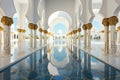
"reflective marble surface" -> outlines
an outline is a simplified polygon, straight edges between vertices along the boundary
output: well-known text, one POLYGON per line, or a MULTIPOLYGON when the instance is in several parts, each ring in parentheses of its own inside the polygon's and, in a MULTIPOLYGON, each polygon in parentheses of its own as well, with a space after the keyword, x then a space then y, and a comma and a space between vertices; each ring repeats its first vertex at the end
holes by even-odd
POLYGON ((116 54, 112 54, 106 55, 105 52, 104 47, 104 43, 100 41, 92 41, 92 43, 90 44, 92 44, 90 49, 86 48, 84 48, 83 44, 83 40, 82 43, 82 45, 78 47, 80 48, 80 49, 84 51, 90 55, 91 55, 104 62, 118 69, 119 71, 120 69, 120 44, 117 44, 117 50, 116 54))
MULTIPOLYGON (((38 44, 37 43, 37 48, 33 49, 32 49, 29 47, 30 43, 29 45, 29 40, 26 40, 25 43, 18 44, 18 42, 17 41, 13 41, 11 44, 11 55, 4 55, 6 56, 2 55, 3 53, 3 51, 1 47, 0 54, 0 69, 4 68, 5 67, 18 60, 30 54, 39 49, 41 49, 39 48, 43 46, 41 46, 38 44)), ((37 41, 38 43, 40 42, 38 41, 37 41)), ((2 46, 2 45, 1 44, 1 46, 2 46)))
POLYGON ((13 66, 7 68, 7 69, 0 73, 0 80, 120 80, 120 72, 113 67, 107 64, 106 64, 100 60, 95 57, 88 54, 81 50, 77 47, 73 46, 69 44, 68 45, 66 41, 58 41, 46 46, 35 52, 28 57, 24 59, 18 63, 13 65, 13 66), (58 57, 59 55, 59 59, 58 57))

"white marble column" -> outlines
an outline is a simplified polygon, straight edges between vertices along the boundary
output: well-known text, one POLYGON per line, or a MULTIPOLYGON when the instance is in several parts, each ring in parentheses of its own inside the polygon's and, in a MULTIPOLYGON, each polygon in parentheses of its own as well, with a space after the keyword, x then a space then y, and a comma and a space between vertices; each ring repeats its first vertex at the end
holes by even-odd
POLYGON ((77 46, 80 47, 81 45, 81 35, 79 30, 77 33, 77 46))
POLYGON ((110 51, 111 49, 111 54, 116 54, 117 49, 116 40, 116 25, 118 21, 118 18, 115 16, 113 16, 109 18, 109 22, 111 30, 111 42, 110 40, 111 44, 111 48, 110 51))
POLYGON ((88 30, 88 42, 87 40, 88 44, 88 48, 91 48, 91 30, 88 30))
POLYGON ((117 41, 119 45, 120 43, 120 26, 118 27, 117 28, 117 41))
POLYGON ((81 46, 81 28, 78 28, 78 46, 81 46))
POLYGON ((104 45, 105 43, 105 54, 109 54, 109 23, 108 18, 104 18, 102 22, 103 26, 104 24, 105 31, 105 35, 104 40, 105 38, 104 42, 105 41, 104 45))
POLYGON ((87 30, 86 32, 87 28, 86 24, 85 23, 82 28, 83 28, 84 32, 84 48, 87 48, 87 30))
POLYGON ((40 32, 40 46, 42 46, 42 32, 40 32))
POLYGON ((6 17, 8 16, 3 16, 1 20, 1 21, 4 26, 4 44, 3 51, 3 55, 10 55, 11 53, 11 42, 10 39, 11 41, 10 37, 11 39, 10 35, 11 31, 10 33, 10 27, 12 23, 13 25, 13 21, 12 18, 6 17))
POLYGON ((44 43, 46 46, 47 42, 47 36, 48 35, 44 34, 44 43))
POLYGON ((2 31, 0 31, 0 37, 1 35, 0 41, 0 45, 2 45, 2 31))
POLYGON ((120 45, 120 29, 118 32, 118 42, 120 45))
POLYGON ((30 48, 33 48, 33 30, 31 28, 30 33, 30 48))
POLYGON ((89 23, 85 25, 87 26, 87 31, 88 33, 87 38, 88 46, 86 47, 91 48, 91 31, 92 25, 93 24, 89 23))
POLYGON ((87 32, 88 31, 84 30, 84 48, 88 47, 87 46, 87 32))
POLYGON ((21 36, 22 33, 18 31, 18 43, 21 43, 23 41, 21 40, 22 38, 21 39, 22 35, 21 36))
MULTIPOLYGON (((2 37, 0 39, 0 54, 1 52, 2 48, 1 50, 2 46, 2 37)), ((2 33, 0 30, 0 36, 2 36, 2 33)))
POLYGON ((34 30, 34 48, 36 48, 36 30, 34 30))
POLYGON ((117 48, 116 41, 115 33, 116 27, 115 26, 110 26, 111 28, 111 53, 114 54, 116 53, 116 46, 117 48))
POLYGON ((36 31, 38 27, 37 24, 33 24, 34 35, 33 39, 34 37, 34 50, 37 46, 36 45, 36 38, 37 40, 36 35, 36 31))
POLYGON ((10 51, 11 45, 10 41, 11 43, 10 39, 10 27, 6 26, 4 26, 5 31, 4 34, 4 41, 3 54, 10 54, 11 50, 10 51))
POLYGON ((42 28, 39 28, 40 36, 39 35, 40 39, 39 37, 40 43, 40 48, 42 45, 42 32, 43 32, 42 28))
POLYGON ((105 39, 104 37, 105 41, 105 53, 108 54, 109 54, 109 27, 107 26, 105 26, 105 39))

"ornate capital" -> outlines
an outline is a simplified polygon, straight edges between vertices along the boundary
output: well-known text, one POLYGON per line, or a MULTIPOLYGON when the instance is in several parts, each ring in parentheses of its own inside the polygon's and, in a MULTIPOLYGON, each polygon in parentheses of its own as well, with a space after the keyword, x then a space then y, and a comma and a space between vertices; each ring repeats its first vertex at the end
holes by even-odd
POLYGON ((43 30, 43 31, 46 35, 48 32, 47 30, 43 30))
POLYGON ((41 28, 39 28, 39 31, 42 32, 44 30, 41 28))
POLYGON ((17 31, 21 33, 25 33, 27 31, 24 29, 17 29, 17 31))
POLYGON ((108 18, 104 18, 102 22, 102 23, 105 27, 109 26, 109 23, 108 18))
POLYGON ((1 19, 2 24, 4 25, 11 26, 12 23, 13 25, 13 19, 9 17, 5 16, 4 15, 1 19))
POLYGON ((79 29, 76 31, 81 32, 81 28, 77 28, 79 29))
POLYGON ((92 28, 92 24, 91 23, 89 23, 85 25, 88 27, 86 28, 90 30, 92 28))
POLYGON ((32 29, 30 30, 34 29, 34 24, 33 23, 29 23, 29 26, 28 24, 29 29, 32 29))
POLYGON ((37 24, 29 23, 28 28, 29 26, 29 29, 33 30, 37 30, 38 27, 37 24))
POLYGON ((87 30, 87 27, 85 23, 82 28, 84 29, 82 30, 87 30))
POLYGON ((118 18, 115 16, 113 16, 108 19, 109 20, 109 24, 112 25, 116 25, 118 22, 118 18))
POLYGON ((76 34, 77 32, 77 30, 73 30, 73 34, 76 34))
POLYGON ((23 29, 23 33, 27 32, 25 31, 27 30, 23 29))
POLYGON ((0 26, 0 31, 4 31, 4 28, 0 26))
POLYGON ((34 28, 32 29, 37 30, 38 27, 37 24, 34 24, 34 28))

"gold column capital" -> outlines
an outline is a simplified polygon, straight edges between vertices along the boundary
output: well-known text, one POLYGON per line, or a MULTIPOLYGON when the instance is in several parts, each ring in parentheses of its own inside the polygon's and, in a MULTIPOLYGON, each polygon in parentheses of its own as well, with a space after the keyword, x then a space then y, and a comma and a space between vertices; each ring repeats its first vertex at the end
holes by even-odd
POLYGON ((81 32, 81 28, 77 28, 79 29, 76 31, 81 32))
POLYGON ((86 24, 88 30, 90 30, 92 28, 92 24, 91 23, 87 23, 89 24, 86 24))
POLYGON ((24 34, 26 31, 25 29, 22 30, 24 34))
POLYGON ((106 27, 110 26, 109 25, 109 20, 108 19, 110 18, 104 18, 102 22, 102 24, 106 27))
POLYGON ((29 29, 33 30, 37 30, 38 27, 37 24, 29 23, 28 28, 29 26, 29 29))
POLYGON ((1 19, 2 24, 4 25, 11 26, 12 23, 13 25, 13 19, 9 17, 5 16, 4 15, 1 19))
POLYGON ((43 31, 46 35, 48 32, 47 30, 43 30, 43 31))
POLYGON ((34 24, 34 28, 32 29, 37 30, 38 27, 37 24, 34 24))
POLYGON ((34 30, 34 24, 33 23, 29 23, 28 26, 28 28, 32 30, 33 28, 34 30))
POLYGON ((113 16, 108 19, 109 20, 109 24, 112 25, 116 25, 118 22, 118 18, 115 16, 113 16))
POLYGON ((41 28, 39 28, 39 31, 42 32, 44 30, 41 28))
POLYGON ((73 33, 76 34, 77 32, 77 30, 73 30, 73 33))
POLYGON ((87 30, 87 27, 85 23, 82 28, 84 29, 82 30, 87 30))
POLYGON ((24 29, 19 29, 21 28, 17 29, 17 31, 21 33, 25 33, 27 31, 24 29))
POLYGON ((18 32, 22 32, 22 29, 18 28, 20 29, 17 29, 18 32))

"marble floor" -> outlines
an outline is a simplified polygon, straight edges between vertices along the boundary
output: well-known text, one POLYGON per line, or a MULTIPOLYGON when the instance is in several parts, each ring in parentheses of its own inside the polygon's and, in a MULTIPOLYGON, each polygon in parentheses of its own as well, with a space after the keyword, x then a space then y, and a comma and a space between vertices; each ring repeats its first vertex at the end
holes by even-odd
POLYGON ((108 54, 110 55, 105 54, 104 46, 104 42, 98 41, 92 41, 91 44, 91 48, 90 49, 86 48, 83 47, 84 43, 83 45, 83 40, 82 42, 82 46, 79 47, 80 49, 93 56, 97 58, 98 59, 99 59, 104 62, 118 69, 119 71, 120 69, 120 44, 117 44, 117 50, 116 54, 108 54))
MULTIPOLYGON (((22 58, 28 55, 30 55, 29 56, 20 62, 10 67, 10 70, 4 71, 4 73, 10 73, 6 75, 12 75, 7 78, 11 78, 11 79, 12 80, 27 80, 25 79, 32 80, 75 80, 119 80, 120 78, 120 56, 119 49, 120 45, 118 43, 117 48, 117 53, 114 55, 105 55, 103 47, 104 47, 104 43, 99 41, 92 41, 92 45, 91 49, 83 48, 83 40, 81 44, 81 46, 77 47, 74 46, 74 50, 71 50, 70 42, 69 44, 66 42, 55 42, 52 44, 46 46, 48 47, 43 47, 38 44, 36 49, 30 49, 29 46, 29 41, 24 42, 24 46, 18 46, 15 41, 14 49, 13 47, 12 50, 12 56, 4 56, 0 55, 0 70, 7 67, 16 61, 18 61, 22 58), (18 47, 19 47, 22 49, 24 49, 19 52, 18 47), (57 53, 59 54, 54 54, 57 53), (110 72, 109 70, 110 67, 110 72)), ((0 76, 0 80, 11 80, 10 79, 5 79, 4 78, 4 74, 1 73, 0 76)), ((2 50, 1 53, 2 55, 2 50)))
POLYGON ((65 42, 55 42, 55 43, 51 45, 53 46, 49 45, 48 45, 42 48, 29 56, 18 63, 15 64, 11 66, 2 72, 0 74, 0 80, 119 80, 120 78, 120 72, 116 70, 110 66, 102 62, 88 54, 78 48, 78 47, 73 46, 72 45, 73 49, 72 51, 71 46, 65 42), (110 67, 110 72, 109 70, 110 67))
MULTIPOLYGON (((15 62, 28 55, 36 51, 37 50, 39 50, 42 46, 39 45, 41 44, 37 44, 37 48, 33 49, 30 48, 30 45, 29 40, 26 40, 25 43, 20 44, 22 45, 18 45, 17 40, 16 40, 12 42, 11 49, 11 55, 6 56, 2 55, 3 51, 4 50, 0 49, 0 69, 4 68, 9 65, 15 62)), ((39 42, 39 40, 36 41, 39 42)))

